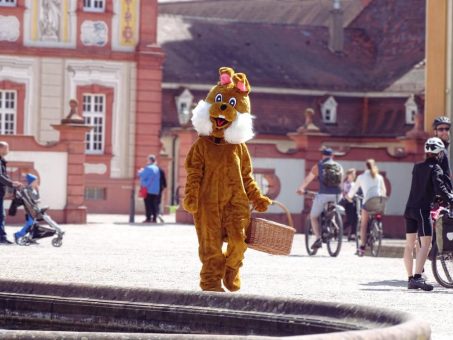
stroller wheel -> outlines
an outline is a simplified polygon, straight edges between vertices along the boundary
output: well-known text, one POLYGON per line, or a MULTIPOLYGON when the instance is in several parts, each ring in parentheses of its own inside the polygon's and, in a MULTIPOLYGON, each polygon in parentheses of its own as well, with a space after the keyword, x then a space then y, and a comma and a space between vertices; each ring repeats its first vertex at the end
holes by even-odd
POLYGON ((52 245, 55 247, 60 247, 62 244, 62 238, 57 237, 57 238, 52 239, 52 245))
POLYGON ((25 246, 29 246, 31 244, 30 239, 28 236, 25 236, 19 239, 19 245, 25 246))

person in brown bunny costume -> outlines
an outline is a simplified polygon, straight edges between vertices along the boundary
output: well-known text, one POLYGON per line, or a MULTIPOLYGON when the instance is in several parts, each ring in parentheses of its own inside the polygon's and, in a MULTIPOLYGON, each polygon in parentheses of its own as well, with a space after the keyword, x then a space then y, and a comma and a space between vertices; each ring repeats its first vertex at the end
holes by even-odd
POLYGON ((206 291, 224 291, 221 284, 230 291, 240 290, 241 282, 239 272, 247 246, 245 242, 245 232, 250 222, 250 202, 257 211, 264 212, 272 202, 268 197, 262 195, 253 177, 251 159, 245 142, 253 138, 252 121, 249 96, 250 86, 245 73, 235 73, 233 69, 226 67, 219 68, 220 82, 210 90, 205 101, 201 101, 193 111, 192 123, 199 136, 186 158, 187 180, 183 205, 185 210, 193 214, 199 243, 199 255, 202 265, 200 276, 200 287, 206 291), (222 253, 222 245, 225 239, 228 245, 225 253, 222 253))

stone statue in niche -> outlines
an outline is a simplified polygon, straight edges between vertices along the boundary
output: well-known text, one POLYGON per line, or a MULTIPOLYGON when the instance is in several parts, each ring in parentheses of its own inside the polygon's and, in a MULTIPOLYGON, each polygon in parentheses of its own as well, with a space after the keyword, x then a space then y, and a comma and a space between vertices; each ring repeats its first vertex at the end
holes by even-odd
POLYGON ((42 0, 41 12, 39 25, 40 31, 41 40, 48 41, 60 41, 60 33, 61 11, 61 0, 42 0))
POLYGON ((78 112, 78 101, 72 98, 69 102, 70 110, 69 114, 60 122, 63 124, 84 124, 84 119, 78 112))
POLYGON ((311 108, 307 108, 304 113, 305 117, 305 121, 303 126, 301 126, 298 130, 298 132, 313 131, 317 131, 321 130, 313 123, 313 116, 315 113, 313 109, 311 108))

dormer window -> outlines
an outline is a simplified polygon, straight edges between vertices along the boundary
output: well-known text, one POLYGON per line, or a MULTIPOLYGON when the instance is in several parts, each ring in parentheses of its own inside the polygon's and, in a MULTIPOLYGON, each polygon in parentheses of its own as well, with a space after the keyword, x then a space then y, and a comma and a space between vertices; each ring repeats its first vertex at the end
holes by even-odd
POLYGON ((191 117, 191 113, 193 100, 194 97, 188 89, 185 89, 179 96, 174 99, 176 99, 176 103, 178 115, 179 123, 183 126, 187 125, 191 117))
POLYGON ((87 12, 104 12, 105 10, 105 0, 84 0, 83 3, 83 10, 87 12))
POLYGON ((331 124, 336 123, 337 119, 337 108, 338 104, 332 96, 331 96, 321 105, 321 109, 322 119, 324 123, 331 124))
POLYGON ((0 6, 3 7, 16 7, 16 0, 0 0, 0 6))
POLYGON ((414 124, 415 122, 415 117, 418 113, 418 107, 416 101, 415 103, 414 95, 411 95, 407 100, 405 103, 406 119, 406 124, 414 124))

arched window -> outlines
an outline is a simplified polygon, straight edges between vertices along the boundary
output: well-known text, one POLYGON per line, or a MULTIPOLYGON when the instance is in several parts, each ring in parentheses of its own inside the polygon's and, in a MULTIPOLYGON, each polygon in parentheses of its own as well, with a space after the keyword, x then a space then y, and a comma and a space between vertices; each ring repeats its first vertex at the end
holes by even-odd
POLYGON ((406 124, 414 124, 415 122, 415 117, 418 112, 418 107, 416 101, 415 103, 414 95, 411 95, 407 100, 405 103, 406 119, 406 124))
POLYGON ((337 119, 337 108, 338 104, 332 96, 330 96, 321 106, 322 119, 324 123, 336 123, 337 119))

